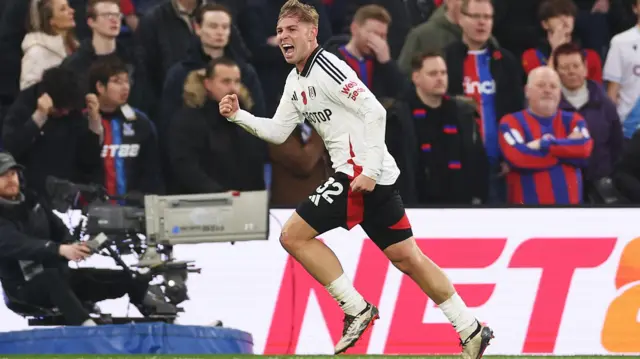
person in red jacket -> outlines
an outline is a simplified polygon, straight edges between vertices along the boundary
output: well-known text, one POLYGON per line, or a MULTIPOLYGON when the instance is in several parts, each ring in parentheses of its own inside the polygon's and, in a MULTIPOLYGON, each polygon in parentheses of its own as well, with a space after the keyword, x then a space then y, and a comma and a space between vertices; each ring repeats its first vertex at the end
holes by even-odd
POLYGON ((561 88, 559 76, 552 68, 544 66, 535 69, 530 73, 526 88, 526 95, 529 105, 528 109, 504 116, 500 121, 499 130, 501 134, 499 139, 502 152, 510 168, 507 177, 507 201, 511 204, 540 205, 565 205, 582 203, 583 184, 581 167, 585 167, 593 147, 593 142, 584 119, 579 113, 562 111, 558 108, 561 97, 561 88))
MULTIPOLYGON (((553 66, 553 53, 557 47, 567 43, 572 42, 572 35, 574 28, 577 9, 572 0, 546 0, 540 5, 539 12, 539 17, 543 28, 546 32, 546 38, 538 47, 529 49, 524 52, 522 56, 522 67, 527 75, 534 69, 541 66, 553 66)), ((582 49, 587 66, 587 78, 602 84, 602 69, 603 65, 599 54, 595 51, 591 49, 582 49)))

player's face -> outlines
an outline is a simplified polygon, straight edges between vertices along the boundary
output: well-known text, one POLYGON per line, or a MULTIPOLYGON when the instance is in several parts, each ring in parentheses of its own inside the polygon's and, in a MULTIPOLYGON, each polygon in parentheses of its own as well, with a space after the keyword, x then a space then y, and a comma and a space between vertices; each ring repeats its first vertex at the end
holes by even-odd
POLYGON ((110 78, 104 91, 102 91, 101 102, 107 102, 109 106, 115 106, 119 107, 127 103, 130 91, 130 86, 129 77, 127 73, 120 73, 122 74, 115 75, 110 78))
POLYGON ((573 53, 575 54, 561 55, 557 57, 558 66, 557 69, 562 85, 570 90, 575 90, 581 88, 585 83, 587 75, 587 70, 582 55, 578 53, 573 53))
POLYGON ((239 92, 241 83, 241 73, 238 66, 229 66, 220 64, 215 67, 212 78, 205 79, 205 86, 211 97, 218 102, 221 101, 224 96, 231 94, 236 94, 239 92))
POLYGON ((305 61, 312 49, 313 40, 317 37, 317 28, 311 24, 302 22, 296 17, 285 17, 279 20, 276 31, 279 45, 286 61, 290 64, 298 64, 305 61))
POLYGON ((106 2, 101 2, 96 4, 94 8, 95 14, 95 18, 91 18, 88 20, 88 24, 92 29, 92 31, 106 37, 116 38, 120 32, 122 17, 120 8, 117 4, 106 2))
POLYGON ((201 26, 196 25, 195 30, 204 46, 219 49, 226 47, 229 41, 231 30, 231 17, 225 11, 208 11, 203 15, 202 24, 201 26))
POLYGON ((530 82, 527 86, 526 91, 527 98, 530 106, 535 112, 541 114, 545 113, 550 115, 557 111, 561 96, 561 90, 559 76, 552 70, 547 71, 540 71, 530 78, 530 82))
POLYGON ((18 196, 20 190, 19 185, 19 178, 18 173, 15 169, 11 169, 1 176, 0 174, 0 197, 10 199, 12 199, 18 196))
POLYGON ((488 1, 471 1, 468 5, 466 13, 462 14, 460 23, 466 36, 473 41, 477 43, 486 43, 491 35, 493 24, 493 16, 494 12, 492 4, 488 1))
POLYGON ((354 37, 358 50, 364 55, 368 56, 373 54, 373 52, 369 46, 369 39, 373 37, 377 37, 387 42, 388 29, 388 25, 380 21, 373 19, 367 19, 360 25, 354 23, 352 29, 352 34, 354 37))
POLYGON ((416 87, 426 95, 437 96, 442 96, 446 94, 448 83, 446 63, 441 57, 431 57, 424 59, 421 70, 413 72, 412 76, 412 80, 416 87))

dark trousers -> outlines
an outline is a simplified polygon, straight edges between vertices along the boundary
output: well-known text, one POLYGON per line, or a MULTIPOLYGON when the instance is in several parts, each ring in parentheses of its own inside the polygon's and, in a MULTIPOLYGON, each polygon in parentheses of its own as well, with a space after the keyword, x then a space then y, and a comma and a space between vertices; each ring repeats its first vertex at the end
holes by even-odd
POLYGON ((58 269, 47 269, 13 291, 6 293, 14 300, 26 304, 44 308, 58 308, 69 325, 80 325, 90 318, 88 311, 82 303, 90 302, 95 303, 108 299, 116 299, 128 294, 132 303, 141 305, 148 288, 148 281, 133 279, 123 271, 118 270, 86 268, 70 269, 64 272, 58 269))

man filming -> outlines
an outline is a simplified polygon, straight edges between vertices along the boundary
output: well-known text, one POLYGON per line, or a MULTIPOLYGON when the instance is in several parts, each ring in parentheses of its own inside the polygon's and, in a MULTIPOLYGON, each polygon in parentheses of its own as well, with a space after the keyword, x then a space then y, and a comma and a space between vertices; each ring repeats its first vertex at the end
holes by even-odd
POLYGON ((124 271, 117 270, 88 268, 70 269, 67 262, 84 260, 91 255, 91 250, 86 245, 78 243, 66 243, 65 239, 69 237, 69 231, 61 220, 50 210, 45 201, 40 201, 35 194, 22 188, 19 175, 22 166, 18 165, 12 155, 6 152, 0 152, 0 280, 8 301, 7 305, 11 310, 12 304, 31 307, 35 310, 58 308, 68 325, 78 325, 91 326, 96 324, 91 318, 88 311, 82 303, 95 303, 102 300, 119 298, 127 294, 143 315, 150 315, 157 305, 164 304, 164 300, 148 292, 149 287, 148 278, 140 277, 133 279, 124 271))

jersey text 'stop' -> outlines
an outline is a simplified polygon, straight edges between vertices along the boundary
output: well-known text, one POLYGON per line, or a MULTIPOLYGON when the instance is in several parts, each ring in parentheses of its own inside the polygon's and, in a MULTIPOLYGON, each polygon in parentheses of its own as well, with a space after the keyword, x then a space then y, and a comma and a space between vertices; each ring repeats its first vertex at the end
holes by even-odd
POLYGON ((385 139, 386 110, 347 64, 334 55, 318 47, 310 56, 301 73, 294 68, 287 78, 283 94, 273 119, 256 117, 241 109, 231 121, 237 123, 248 131, 267 141, 278 144, 284 142, 298 124, 305 120, 311 124, 322 138, 331 158, 334 170, 354 177, 361 173, 375 180, 377 184, 388 185, 394 184, 400 173, 395 161, 386 148, 385 139))

